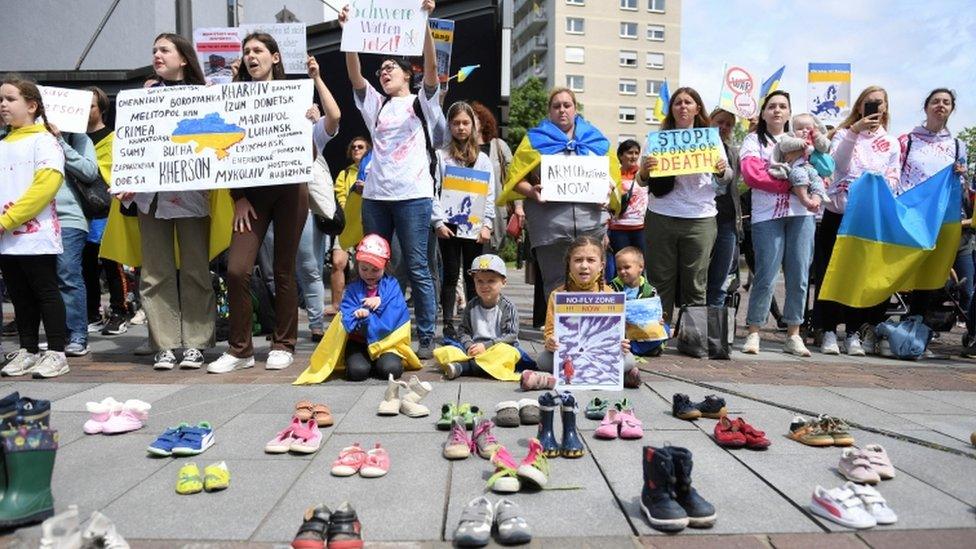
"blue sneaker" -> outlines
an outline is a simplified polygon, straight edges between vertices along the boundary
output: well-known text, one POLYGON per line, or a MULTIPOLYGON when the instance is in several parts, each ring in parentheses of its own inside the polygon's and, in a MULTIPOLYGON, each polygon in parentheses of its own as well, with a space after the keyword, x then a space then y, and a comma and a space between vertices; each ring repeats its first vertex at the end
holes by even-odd
POLYGON ((151 454, 158 456, 171 456, 173 453, 173 449, 180 441, 184 430, 189 428, 189 424, 184 422, 173 428, 169 428, 147 447, 147 451, 151 454))
POLYGON ((209 422, 204 421, 199 423, 196 427, 187 427, 182 429, 180 438, 177 444, 172 447, 172 455, 179 456, 188 456, 201 454, 203 452, 214 444, 214 437, 213 430, 209 422))

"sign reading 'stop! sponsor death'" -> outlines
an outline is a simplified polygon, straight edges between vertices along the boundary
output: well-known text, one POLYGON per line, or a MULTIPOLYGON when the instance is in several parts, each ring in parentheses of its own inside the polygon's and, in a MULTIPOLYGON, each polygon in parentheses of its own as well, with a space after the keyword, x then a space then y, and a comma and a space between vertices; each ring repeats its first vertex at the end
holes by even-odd
POLYGON ((265 82, 247 82, 208 86, 163 87, 122 91, 117 97, 112 182, 113 190, 129 192, 152 192, 168 190, 196 190, 274 185, 311 181, 312 159, 312 125, 304 115, 312 101, 312 81, 306 80, 265 82))
POLYGON ((418 56, 422 54, 427 28, 428 12, 421 9, 421 0, 349 0, 349 18, 343 28, 340 51, 410 56, 418 56))
POLYGON ((656 132, 649 132, 645 146, 645 151, 648 156, 656 158, 658 162, 657 168, 649 173, 651 177, 657 177, 699 173, 714 173, 716 163, 722 158, 720 150, 721 144, 717 128, 691 128, 656 132))

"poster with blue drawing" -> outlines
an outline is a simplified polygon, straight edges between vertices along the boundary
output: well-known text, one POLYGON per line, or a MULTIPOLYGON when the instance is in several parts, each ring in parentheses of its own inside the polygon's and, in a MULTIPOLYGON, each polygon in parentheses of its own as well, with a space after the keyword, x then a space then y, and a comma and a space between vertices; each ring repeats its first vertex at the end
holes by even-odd
POLYGON ((825 125, 837 125, 847 117, 851 108, 851 63, 808 63, 808 111, 818 117, 825 125))
POLYGON ((444 176, 440 200, 445 216, 445 223, 456 225, 455 235, 460 238, 471 239, 477 239, 481 231, 490 181, 490 172, 455 166, 445 166, 444 176))
POLYGON ((554 334, 557 344, 557 349, 554 355, 554 375, 557 380, 557 387, 577 389, 623 390, 624 362, 621 346, 625 330, 625 295, 621 293, 557 292, 554 296, 554 334))
POLYGON ((655 296, 650 298, 634 299, 626 302, 626 338, 633 341, 662 341, 669 338, 663 319, 663 311, 660 297, 655 296))

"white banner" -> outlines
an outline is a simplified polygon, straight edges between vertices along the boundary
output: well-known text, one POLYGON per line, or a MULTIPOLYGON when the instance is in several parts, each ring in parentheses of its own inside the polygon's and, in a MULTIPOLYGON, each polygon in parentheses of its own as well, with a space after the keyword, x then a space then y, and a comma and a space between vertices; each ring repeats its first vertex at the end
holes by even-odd
POLYGON ((117 98, 115 136, 113 148, 113 191, 152 192, 167 190, 193 190, 261 186, 311 181, 312 151, 312 125, 304 115, 312 102, 312 81, 306 80, 237 83, 209 86, 162 87, 122 91, 117 98))
POLYGON ((343 28, 340 50, 346 52, 355 52, 405 56, 418 56, 422 55, 427 25, 428 12, 421 10, 421 0, 352 0, 348 2, 350 8, 349 17, 343 28))
POLYGON ((209 83, 229 83, 232 78, 231 64, 242 57, 242 41, 249 33, 260 32, 270 34, 278 44, 284 69, 287 74, 307 74, 307 52, 306 27, 304 23, 282 23, 280 24, 250 24, 232 27, 195 28, 193 32, 194 45, 199 62, 209 83))
POLYGON ((272 35, 279 47, 286 74, 307 74, 307 50, 306 27, 305 23, 277 23, 275 24, 247 24, 239 26, 241 41, 249 34, 256 32, 262 32, 272 35))
POLYGON ((609 169, 609 159, 605 155, 597 156, 558 155, 541 155, 541 177, 542 199, 552 202, 570 202, 603 204, 607 202, 613 183, 609 169))
POLYGON ((44 86, 38 86, 41 93, 47 119, 61 131, 72 133, 86 133, 93 95, 92 91, 44 86))

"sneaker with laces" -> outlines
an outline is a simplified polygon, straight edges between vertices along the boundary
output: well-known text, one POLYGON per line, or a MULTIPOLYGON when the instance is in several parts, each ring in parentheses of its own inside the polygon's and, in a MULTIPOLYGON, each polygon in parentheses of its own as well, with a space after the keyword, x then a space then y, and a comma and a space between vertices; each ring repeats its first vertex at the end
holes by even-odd
POLYGON ((285 369, 293 363, 293 355, 290 351, 276 349, 270 351, 267 361, 265 366, 267 370, 278 370, 285 369))
POLYGON ((454 535, 455 544, 460 547, 481 547, 487 545, 491 539, 492 528, 494 521, 494 510, 490 501, 486 497, 482 496, 469 502, 462 511, 454 535))
POLYGON ((861 341, 860 335, 856 332, 848 335, 845 342, 848 356, 865 356, 866 353, 861 341))
POLYGON ((64 352, 66 356, 75 357, 86 356, 89 352, 87 342, 76 341, 74 342, 69 342, 65 347, 64 352))
POLYGON ((184 353, 179 365, 180 369, 199 369, 205 364, 205 360, 201 350, 194 348, 188 348, 184 353))
POLYGON ((806 348, 802 338, 798 335, 789 335, 787 338, 783 348, 783 352, 802 357, 810 357, 811 355, 810 351, 806 348))
POLYGON ((448 439, 443 448, 443 455, 446 459, 455 460, 468 458, 471 454, 472 442, 468 437, 463 417, 459 416, 455 416, 452 421, 451 431, 448 439))
POLYGON ((741 352, 745 354, 758 354, 760 351, 760 337, 758 332, 748 333, 741 350, 741 352))
POLYGON ((18 376, 32 373, 36 366, 40 358, 39 354, 32 353, 22 348, 17 351, 6 355, 8 362, 0 371, 3 376, 18 376))
POLYGON ((432 341, 428 340, 421 340, 418 346, 416 354, 419 359, 424 360, 433 358, 433 345, 432 341))
POLYGON ((529 441, 529 453, 520 464, 517 470, 517 473, 520 479, 528 481, 541 489, 545 487, 548 481, 550 470, 547 457, 545 455, 541 444, 538 439, 534 438, 529 441))
POLYGON ((154 370, 172 370, 177 364, 176 356, 172 350, 162 350, 155 355, 154 362, 154 370))
POLYGON ((180 440, 172 447, 172 455, 177 456, 185 456, 198 455, 202 453, 214 444, 214 434, 212 426, 209 422, 203 421, 194 427, 186 427, 181 429, 180 440))
POLYGON ((66 357, 64 352, 50 351, 45 351, 41 356, 32 372, 32 377, 36 379, 52 378, 67 374, 70 370, 66 357))
POLYGON ((135 312, 132 316, 129 321, 132 324, 137 325, 141 325, 147 322, 146 314, 144 310, 140 308, 140 309, 135 312))
POLYGON ((845 486, 827 490, 818 485, 814 489, 809 507, 812 513, 826 519, 850 528, 862 529, 877 526, 877 521, 865 507, 862 501, 853 490, 845 486))
POLYGON ((208 373, 222 374, 231 372, 235 370, 251 368, 255 365, 255 361, 253 356, 245 358, 239 358, 225 352, 216 360, 208 364, 207 369, 208 373))
POLYGON ((695 420, 701 417, 702 413, 691 401, 688 395, 680 393, 674 393, 672 401, 672 415, 677 418, 685 420, 695 420))
POLYGON ((832 331, 825 331, 822 336, 821 349, 821 353, 828 355, 839 355, 840 353, 836 332, 832 331))
POLYGON ((868 354, 879 354, 880 350, 880 343, 887 340, 884 338, 879 338, 876 333, 875 327, 870 324, 866 323, 860 327, 859 332, 863 350, 868 354))
POLYGON ((473 444, 479 456, 485 459, 489 459, 499 446, 499 442, 492 432, 494 425, 493 421, 487 418, 481 418, 477 420, 472 433, 473 444))
POLYGON ((866 510, 875 520, 880 525, 889 525, 897 522, 897 515, 887 504, 885 500, 875 488, 849 482, 844 485, 844 488, 853 491, 860 500, 866 510))
POLYGON ((847 479, 856 483, 873 484, 877 484, 881 480, 879 475, 871 466, 870 460, 863 452, 855 448, 844 448, 838 464, 838 471, 847 479))
POLYGON ((127 323, 125 317, 122 315, 116 314, 112 314, 101 331, 101 335, 121 335, 127 333, 127 323))
POLYGON ((850 446, 854 444, 855 440, 849 431, 847 423, 841 419, 825 415, 820 415, 818 419, 821 429, 832 437, 834 446, 850 446))
POLYGON ((792 422, 789 428, 788 438, 806 445, 816 447, 822 447, 831 446, 835 443, 833 437, 822 429, 819 422, 815 420, 808 420, 800 416, 796 416, 792 422))
POLYGON ((495 473, 488 479, 487 488, 497 493, 517 493, 521 488, 521 482, 517 473, 518 464, 504 446, 499 446, 491 457, 491 462, 495 467, 495 473))

